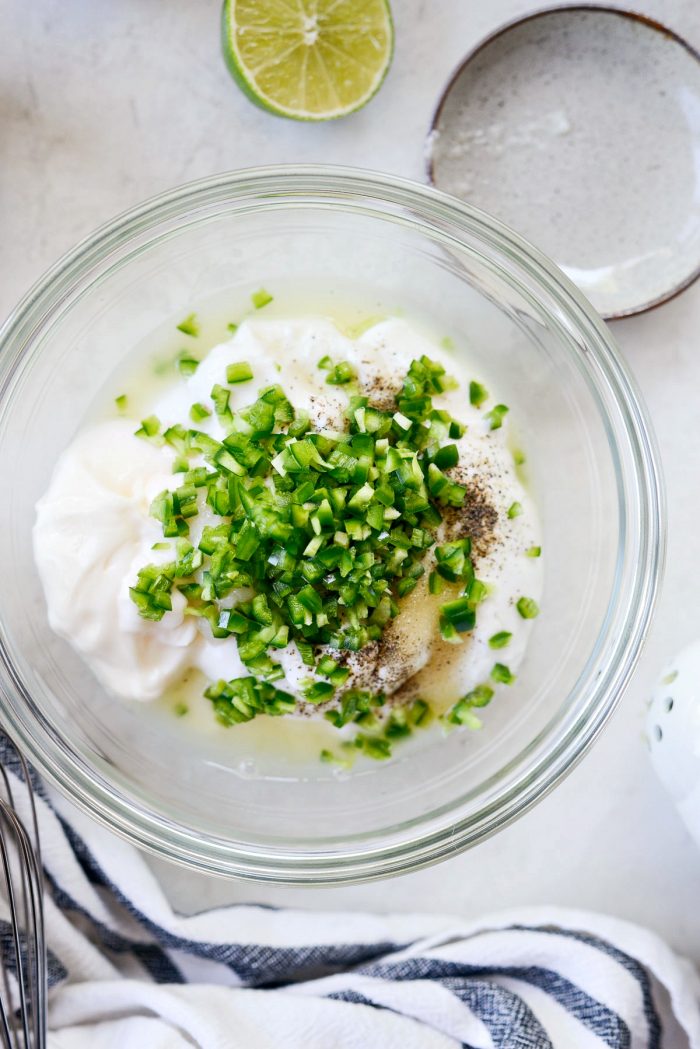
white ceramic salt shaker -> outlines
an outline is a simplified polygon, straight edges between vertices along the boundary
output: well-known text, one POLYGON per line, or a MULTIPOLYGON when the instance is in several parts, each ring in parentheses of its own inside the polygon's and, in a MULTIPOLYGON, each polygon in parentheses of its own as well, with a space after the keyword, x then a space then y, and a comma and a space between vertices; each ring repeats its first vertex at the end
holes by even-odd
POLYGON ((657 774, 671 796, 690 834, 700 847, 700 640, 680 652, 662 674, 654 690, 648 712, 647 731, 653 765, 657 774))

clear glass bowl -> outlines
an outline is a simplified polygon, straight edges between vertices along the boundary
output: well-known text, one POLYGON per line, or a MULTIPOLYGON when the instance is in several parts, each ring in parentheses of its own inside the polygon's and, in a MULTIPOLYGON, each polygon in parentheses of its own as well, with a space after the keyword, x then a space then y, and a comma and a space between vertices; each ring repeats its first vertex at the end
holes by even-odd
POLYGON ((539 799, 572 767, 597 734, 626 686, 648 627, 663 558, 663 509, 658 464, 646 412, 609 332, 577 290, 550 261, 499 222, 435 190, 393 177, 333 168, 274 168, 221 175, 166 193, 108 224, 59 262, 25 298, 0 333, 0 458, 5 496, 0 505, 0 657, 2 721, 43 775, 93 816, 139 845, 200 870, 269 881, 315 883, 347 882, 404 872, 456 853, 500 829, 539 799), (108 699, 72 651, 50 632, 30 546, 35 501, 45 489, 58 453, 69 443, 100 386, 140 339, 196 299, 288 280, 291 273, 301 285, 372 286, 383 302, 401 302, 467 338, 471 360, 491 377, 520 425, 543 523, 545 591, 527 657, 511 693, 487 710, 482 732, 457 732, 342 780, 325 767, 304 779, 249 779, 221 754, 158 729, 135 708, 108 699))

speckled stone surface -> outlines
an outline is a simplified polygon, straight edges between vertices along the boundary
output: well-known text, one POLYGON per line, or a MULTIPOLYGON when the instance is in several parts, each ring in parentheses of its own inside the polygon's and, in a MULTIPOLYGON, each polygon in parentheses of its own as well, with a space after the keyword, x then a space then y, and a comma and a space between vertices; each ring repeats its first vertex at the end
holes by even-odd
MULTIPOLYGON (((149 195, 187 179, 238 166, 262 163, 312 161, 357 164, 422 178, 423 142, 435 104, 450 72, 478 40, 504 22, 536 6, 521 0, 492 0, 487 4, 468 4, 460 0, 393 0, 398 32, 395 63, 381 92, 367 109, 332 126, 286 124, 253 108, 230 82, 218 54, 218 5, 210 0, 121 0, 117 3, 4 0, 0 5, 0 220, 0 313, 5 313, 47 265, 94 226, 149 195)), ((666 581, 650 639, 631 686, 598 743, 561 786, 523 819, 481 847, 430 870, 373 885, 321 891, 264 888, 221 882, 157 866, 172 898, 183 909, 198 910, 213 902, 244 900, 318 908, 431 909, 470 915, 501 906, 547 903, 594 908, 650 925, 680 949, 700 960, 700 855, 652 769, 643 739, 646 702, 654 681, 673 653, 700 634, 696 565, 700 560, 700 452, 696 438, 700 381, 700 285, 652 313, 617 323, 613 330, 637 375, 656 424, 668 483, 670 542, 666 581)), ((636 8, 667 22, 700 47, 700 4, 695 0, 638 0, 636 8)))
POLYGON ((432 175, 436 185, 495 215, 526 236, 563 267, 604 317, 619 316, 666 297, 700 268, 700 169, 696 155, 700 147, 700 61, 684 44, 644 22, 609 11, 559 10, 517 23, 482 46, 465 65, 448 92, 431 139, 432 175))

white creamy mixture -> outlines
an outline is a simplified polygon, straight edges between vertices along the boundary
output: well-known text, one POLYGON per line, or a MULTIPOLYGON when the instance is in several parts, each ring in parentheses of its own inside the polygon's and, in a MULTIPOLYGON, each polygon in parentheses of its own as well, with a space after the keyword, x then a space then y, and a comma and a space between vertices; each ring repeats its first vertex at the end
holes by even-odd
MULTIPOLYGON (((279 382, 293 406, 310 411, 313 429, 344 430, 348 388, 328 385, 317 363, 325 355, 352 363, 358 372, 360 391, 380 400, 398 388, 412 361, 424 354, 439 362, 458 380, 458 389, 433 397, 434 407, 446 409, 468 429, 459 441, 458 478, 490 508, 488 536, 474 544, 475 575, 492 589, 478 609, 476 629, 455 646, 441 640, 438 605, 459 593, 428 594, 428 571, 401 604, 401 612, 386 630, 391 639, 391 659, 384 662, 381 644, 374 665, 365 661, 351 684, 362 686, 368 675, 390 695, 412 679, 405 695, 421 695, 442 710, 488 677, 495 661, 503 659, 513 671, 522 658, 531 624, 516 611, 518 597, 540 598, 541 562, 525 553, 541 540, 535 507, 519 480, 508 441, 508 416, 500 429, 490 430, 484 413, 497 402, 492 397, 480 411, 469 404, 469 373, 465 363, 399 318, 377 323, 354 341, 341 334, 330 320, 311 318, 262 320, 246 320, 230 340, 213 348, 188 380, 179 379, 151 408, 164 427, 186 421, 193 402, 209 404, 213 384, 224 382, 227 364, 246 360, 253 368, 253 381, 232 386, 230 404, 233 412, 256 399, 259 388, 279 382), (514 635, 503 653, 489 648, 488 639, 499 630, 514 635), (509 519, 508 510, 516 502, 523 506, 520 516, 509 519)), ((172 551, 151 549, 162 537, 162 526, 148 514, 150 502, 162 489, 179 487, 182 476, 171 474, 175 453, 168 445, 160 448, 133 435, 139 421, 123 418, 103 422, 84 430, 58 460, 49 490, 38 504, 34 538, 35 557, 46 594, 50 626, 80 653, 108 691, 129 700, 153 700, 178 683, 189 668, 198 668, 210 681, 246 675, 234 638, 213 639, 207 621, 184 615, 185 597, 174 591, 172 610, 156 623, 141 618, 128 593, 141 567, 172 558, 172 551)), ((286 673, 276 686, 300 697, 300 683, 310 675, 293 643, 276 654, 286 673)), ((196 545, 203 526, 220 522, 205 508, 191 522, 190 540, 196 545)), ((196 425, 218 439, 224 435, 215 413, 196 425)), ((238 592, 226 599, 227 606, 250 595, 238 592)))

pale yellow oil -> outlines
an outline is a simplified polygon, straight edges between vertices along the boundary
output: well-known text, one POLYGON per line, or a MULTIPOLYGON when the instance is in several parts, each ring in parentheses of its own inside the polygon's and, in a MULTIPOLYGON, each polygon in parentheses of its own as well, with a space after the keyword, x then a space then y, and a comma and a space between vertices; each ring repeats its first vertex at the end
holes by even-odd
POLYGON ((120 414, 114 400, 124 394, 127 399, 125 414, 138 419, 150 415, 154 401, 178 379, 176 363, 183 351, 198 359, 204 358, 210 349, 232 337, 232 328, 253 316, 266 319, 312 316, 327 316, 348 338, 357 338, 365 330, 388 316, 400 316, 404 311, 396 304, 385 305, 367 293, 354 295, 347 291, 341 296, 332 289, 317 288, 313 293, 290 285, 285 288, 269 288, 274 300, 259 310, 254 309, 249 296, 243 296, 235 290, 217 295, 187 306, 179 313, 157 327, 139 342, 112 374, 93 404, 90 419, 97 419, 120 414), (177 325, 195 313, 199 333, 194 337, 179 331, 177 325))
POLYGON ((259 755, 263 750, 268 760, 276 762, 282 759, 293 764, 307 761, 312 757, 316 760, 323 749, 337 749, 342 738, 332 725, 319 719, 259 716, 248 722, 233 726, 222 726, 215 718, 211 702, 203 694, 209 682, 202 672, 194 668, 187 671, 181 680, 170 688, 153 706, 160 712, 178 720, 184 731, 232 744, 241 755, 259 755))

